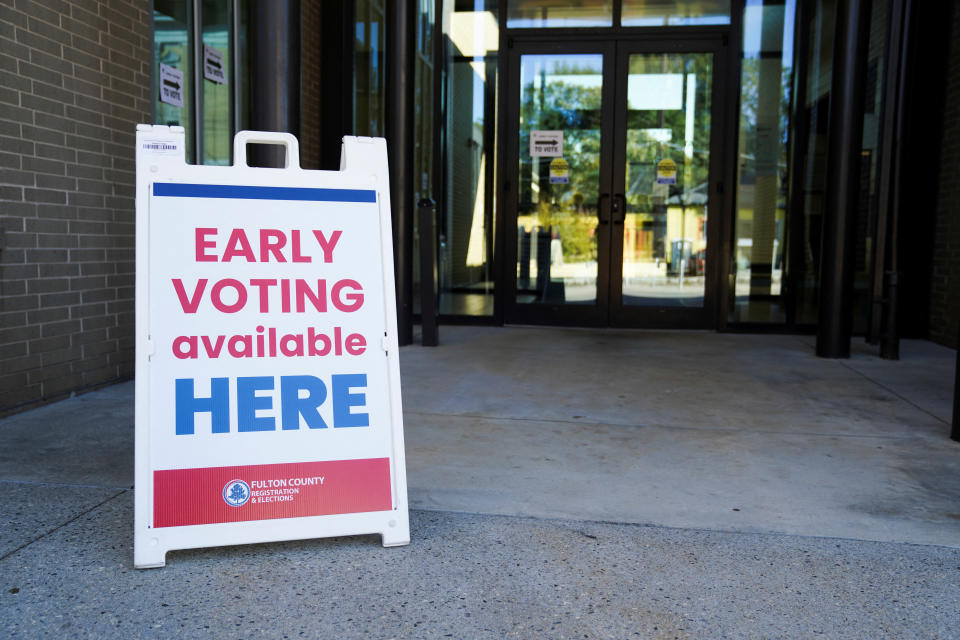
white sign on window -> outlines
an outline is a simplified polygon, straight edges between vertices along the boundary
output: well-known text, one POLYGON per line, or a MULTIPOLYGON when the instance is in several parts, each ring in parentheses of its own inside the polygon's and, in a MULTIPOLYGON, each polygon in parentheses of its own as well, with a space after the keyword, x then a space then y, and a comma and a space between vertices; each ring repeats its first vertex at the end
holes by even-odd
POLYGON ((159 80, 160 88, 160 101, 176 107, 183 107, 184 103, 183 97, 184 75, 182 71, 170 66, 161 63, 159 80))
POLYGON ((563 154, 563 131, 555 130, 530 130, 530 155, 533 157, 561 157, 563 154))
POLYGON ((204 44, 204 78, 219 84, 226 84, 226 79, 223 58, 223 51, 204 44))

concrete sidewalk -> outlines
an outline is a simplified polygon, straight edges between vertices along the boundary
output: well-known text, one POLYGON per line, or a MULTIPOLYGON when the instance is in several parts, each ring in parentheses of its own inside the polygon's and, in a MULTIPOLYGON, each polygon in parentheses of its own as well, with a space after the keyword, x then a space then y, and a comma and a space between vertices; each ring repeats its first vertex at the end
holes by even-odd
POLYGON ((883 361, 860 343, 850 361, 815 358, 813 337, 563 329, 444 327, 441 348, 407 347, 402 354, 411 501, 417 507, 515 515, 571 518, 738 531, 751 531, 960 546, 960 443, 948 440, 955 352, 925 341, 905 341, 901 362, 883 361))
POLYGON ((901 362, 883 362, 861 347, 850 361, 817 360, 810 339, 793 336, 510 328, 443 327, 440 348, 405 347, 401 352, 412 525, 411 546, 384 550, 375 536, 174 552, 163 570, 132 570, 133 387, 129 382, 0 420, 0 626, 3 637, 451 637, 488 638, 957 637, 960 602, 960 445, 948 439, 955 352, 924 342, 905 342, 901 362))

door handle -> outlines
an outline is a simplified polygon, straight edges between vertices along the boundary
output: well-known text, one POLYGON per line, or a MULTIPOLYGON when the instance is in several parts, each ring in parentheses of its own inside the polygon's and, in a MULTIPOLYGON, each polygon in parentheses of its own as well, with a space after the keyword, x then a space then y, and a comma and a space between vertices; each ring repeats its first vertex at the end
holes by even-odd
POLYGON ((612 203, 612 210, 613 214, 612 219, 615 224, 621 224, 625 221, 626 211, 626 200, 624 194, 617 194, 613 196, 612 203))
POLYGON ((598 198, 597 205, 599 224, 608 224, 610 221, 610 214, 604 207, 604 201, 610 199, 610 193, 603 193, 598 198))

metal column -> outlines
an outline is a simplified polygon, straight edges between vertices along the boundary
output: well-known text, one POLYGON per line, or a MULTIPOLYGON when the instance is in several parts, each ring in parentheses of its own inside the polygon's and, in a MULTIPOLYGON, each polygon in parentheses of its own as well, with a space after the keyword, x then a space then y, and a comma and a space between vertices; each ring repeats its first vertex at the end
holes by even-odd
POLYGON ((831 133, 829 142, 827 166, 828 180, 823 227, 823 253, 820 277, 820 301, 816 352, 819 357, 849 358, 852 330, 852 301, 858 196, 860 175, 859 168, 862 141, 865 64, 868 44, 869 0, 839 0, 837 8, 837 23, 830 111, 831 133))
POLYGON ((387 17, 390 27, 387 37, 386 135, 389 165, 393 227, 397 309, 398 342, 401 346, 413 343, 413 286, 414 132, 414 94, 415 72, 414 65, 415 25, 413 17, 414 2, 390 2, 387 17))
MULTIPOLYGON (((250 2, 250 54, 252 83, 250 94, 250 125, 253 130, 287 132, 299 136, 300 118, 300 0, 274 0, 269 2, 250 2)), ((260 166, 283 166, 283 150, 264 146, 256 151, 253 162, 260 166)))

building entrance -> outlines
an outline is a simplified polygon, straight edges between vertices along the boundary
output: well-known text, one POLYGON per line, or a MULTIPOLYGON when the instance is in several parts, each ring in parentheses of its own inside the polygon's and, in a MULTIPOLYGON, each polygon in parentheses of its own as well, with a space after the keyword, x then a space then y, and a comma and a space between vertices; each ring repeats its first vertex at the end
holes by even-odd
POLYGON ((633 38, 563 42, 514 38, 507 50, 508 88, 502 192, 507 233, 505 245, 508 290, 504 309, 506 322, 605 326, 714 328, 717 322, 716 303, 722 284, 718 268, 720 222, 724 215, 720 165, 723 130, 722 64, 725 58, 722 38, 681 39, 633 38))

